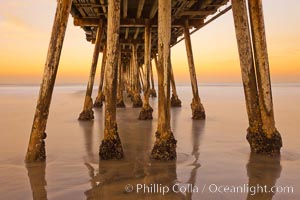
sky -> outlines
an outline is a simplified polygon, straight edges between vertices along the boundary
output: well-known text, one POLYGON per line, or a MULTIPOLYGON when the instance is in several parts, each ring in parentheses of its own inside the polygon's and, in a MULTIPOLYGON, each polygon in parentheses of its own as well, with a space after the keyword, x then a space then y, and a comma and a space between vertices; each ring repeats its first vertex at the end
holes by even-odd
MULTIPOLYGON (((0 84, 38 84, 41 82, 56 6, 56 0, 28 0, 24 1, 16 0, 0 0, 0 84)), ((269 59, 272 79, 273 82, 300 82, 300 28, 299 24, 300 14, 300 0, 290 0, 286 1, 278 0, 263 0, 269 59)), ((232 12, 230 11, 192 35, 192 42, 194 58, 198 83, 241 83, 241 75, 232 12)), ((62 52, 57 78, 57 84, 87 83, 93 52, 93 44, 86 41, 84 31, 79 27, 73 26, 73 18, 70 16, 62 52)), ((184 41, 172 48, 172 62, 175 78, 177 83, 187 83, 190 81, 184 41)), ((97 70, 96 85, 99 80, 100 64, 97 70)), ((102 54, 98 59, 101 60, 102 54)))

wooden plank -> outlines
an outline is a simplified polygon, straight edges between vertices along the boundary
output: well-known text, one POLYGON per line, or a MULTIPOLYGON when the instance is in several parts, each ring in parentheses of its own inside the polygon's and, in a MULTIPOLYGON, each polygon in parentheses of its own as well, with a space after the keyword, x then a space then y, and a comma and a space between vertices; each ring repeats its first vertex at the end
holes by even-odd
POLYGON ((78 9, 82 7, 87 7, 98 8, 102 6, 100 4, 96 4, 88 3, 89 4, 85 3, 87 4, 81 3, 73 3, 73 7, 74 6, 78 9))
MULTIPOLYGON (((233 8, 231 7, 233 6, 229 6, 223 10, 219 13, 204 23, 192 31, 190 34, 191 35, 196 32, 202 28, 215 20, 226 13, 233 8)), ((176 41, 176 42, 172 44, 172 48, 174 46, 183 40, 185 39, 183 38, 180 39, 176 41)), ((191 23, 189 21, 189 23, 191 27, 191 23)))
POLYGON ((125 39, 128 39, 129 29, 130 28, 126 28, 125 33, 125 39))
MULTIPOLYGON (((120 22, 120 26, 123 27, 136 27, 143 28, 148 24, 150 24, 153 28, 157 28, 158 26, 157 22, 155 21, 142 18, 139 19, 135 18, 127 18, 125 19, 121 19, 120 22)), ((79 26, 83 27, 96 26, 98 25, 99 18, 82 18, 74 17, 74 21, 73 22, 74 26, 79 26)), ((190 20, 189 22, 190 26, 198 26, 201 24, 203 24, 203 20, 201 19, 197 20, 190 20)), ((184 25, 184 21, 182 20, 180 21, 179 21, 172 23, 172 28, 177 27, 183 27, 184 25)), ((103 18, 101 18, 105 21, 107 21, 103 18)))
POLYGON ((105 2, 104 0, 100 0, 100 3, 104 14, 107 19, 107 11, 106 7, 105 2))
POLYGON ((145 0, 139 0, 139 4, 138 5, 136 17, 139 18, 141 17, 142 11, 144 6, 145 0))
POLYGON ((201 10, 197 11, 193 11, 187 10, 189 11, 184 11, 180 13, 181 16, 186 15, 200 15, 205 16, 213 14, 215 11, 216 13, 216 10, 206 11, 201 10))
POLYGON ((154 0, 153 3, 153 4, 150 11, 149 18, 152 19, 155 15, 157 13, 158 7, 158 0, 154 0))
POLYGON ((128 6, 128 0, 123 0, 123 18, 127 18, 128 6))
POLYGON ((137 27, 134 35, 134 39, 138 39, 137 38, 139 34, 140 29, 138 28, 137 27))
POLYGON ((79 8, 78 9, 78 10, 82 17, 86 17, 87 16, 82 7, 81 7, 79 8))

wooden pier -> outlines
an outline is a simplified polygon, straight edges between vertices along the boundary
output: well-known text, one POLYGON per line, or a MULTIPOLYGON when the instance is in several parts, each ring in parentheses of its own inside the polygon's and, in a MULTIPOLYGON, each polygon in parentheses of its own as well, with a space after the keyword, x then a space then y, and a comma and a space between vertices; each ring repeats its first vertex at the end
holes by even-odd
POLYGON ((26 157, 26 162, 42 161, 46 159, 45 143, 46 133, 46 125, 62 47, 68 19, 71 13, 74 25, 82 28, 86 36, 86 40, 94 44, 94 51, 90 69, 90 74, 82 111, 79 115, 79 120, 94 120, 93 109, 100 109, 105 101, 105 118, 104 137, 100 146, 99 155, 101 159, 120 159, 124 156, 119 134, 123 130, 118 130, 116 116, 116 107, 125 107, 123 99, 123 91, 131 98, 133 108, 141 109, 138 120, 151 120, 153 110, 149 102, 149 98, 158 96, 158 125, 156 133, 156 140, 151 155, 152 159, 167 160, 176 159, 176 143, 170 123, 171 116, 170 112, 171 106, 180 107, 181 103, 176 90, 175 75, 172 68, 171 55, 171 47, 183 40, 185 41, 188 63, 187 69, 190 73, 191 85, 193 97, 191 101, 192 120, 205 120, 206 116, 205 110, 199 95, 192 46, 191 34, 208 24, 228 11, 232 9, 238 47, 249 122, 247 137, 253 152, 271 155, 279 155, 282 144, 281 137, 275 126, 267 49, 263 15, 262 0, 135 0, 58 0, 55 18, 45 66, 44 73, 26 157), (97 97, 93 103, 92 94, 98 61, 99 53, 102 53, 100 80, 97 97), (151 60, 156 64, 158 84, 158 93, 154 88, 153 68, 151 60))

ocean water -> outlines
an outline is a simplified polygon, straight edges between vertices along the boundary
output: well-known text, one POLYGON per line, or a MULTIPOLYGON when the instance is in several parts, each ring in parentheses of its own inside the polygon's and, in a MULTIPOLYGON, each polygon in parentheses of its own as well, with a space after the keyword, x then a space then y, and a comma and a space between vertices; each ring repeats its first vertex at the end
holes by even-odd
POLYGON ((296 200, 300 199, 300 152, 299 148, 300 140, 299 132, 300 110, 300 85, 290 84, 274 85, 273 91, 276 125, 283 138, 283 146, 281 156, 274 158, 251 154, 246 138, 247 119, 243 88, 238 85, 211 84, 199 86, 200 95, 208 118, 204 121, 195 121, 191 119, 191 112, 190 105, 192 97, 191 87, 187 85, 177 86, 179 97, 182 101, 182 108, 172 108, 172 130, 177 141, 177 160, 170 162, 161 162, 148 159, 154 142, 157 122, 157 98, 151 98, 150 102, 154 110, 152 121, 141 121, 137 120, 140 108, 132 108, 129 99, 125 98, 127 109, 117 108, 118 129, 125 155, 124 160, 114 161, 99 161, 98 154, 99 146, 103 137, 103 109, 95 109, 95 120, 91 122, 79 122, 77 118, 82 109, 85 92, 85 86, 59 86, 55 88, 46 131, 48 135, 46 142, 47 162, 43 163, 25 165, 24 160, 30 133, 39 88, 35 86, 0 86, 0 199, 10 200, 15 199, 119 199, 220 199, 273 199, 296 200), (278 192, 260 192, 260 186, 268 188, 275 188, 278 192))

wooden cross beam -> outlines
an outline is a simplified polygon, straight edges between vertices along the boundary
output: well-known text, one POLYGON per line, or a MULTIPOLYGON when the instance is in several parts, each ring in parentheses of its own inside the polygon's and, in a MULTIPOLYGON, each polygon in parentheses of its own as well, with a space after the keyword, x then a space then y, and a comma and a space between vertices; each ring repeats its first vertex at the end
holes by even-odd
MULTIPOLYGON (((150 27, 157 27, 157 20, 152 19, 152 20, 147 19, 127 18, 125 19, 121 19, 120 24, 121 27, 137 27, 141 28, 145 27, 148 23, 152 26, 150 27)), ((88 26, 98 26, 99 18, 80 18, 74 17, 74 22, 73 20, 74 26, 79 26, 83 27, 88 26)), ((191 27, 197 27, 202 24, 203 24, 203 19, 191 20, 193 19, 189 20, 189 23, 191 27)), ((176 22, 172 23, 172 27, 183 27, 184 25, 184 21, 179 20, 176 22)), ((103 20, 107 21, 104 19, 103 19, 103 20)))

